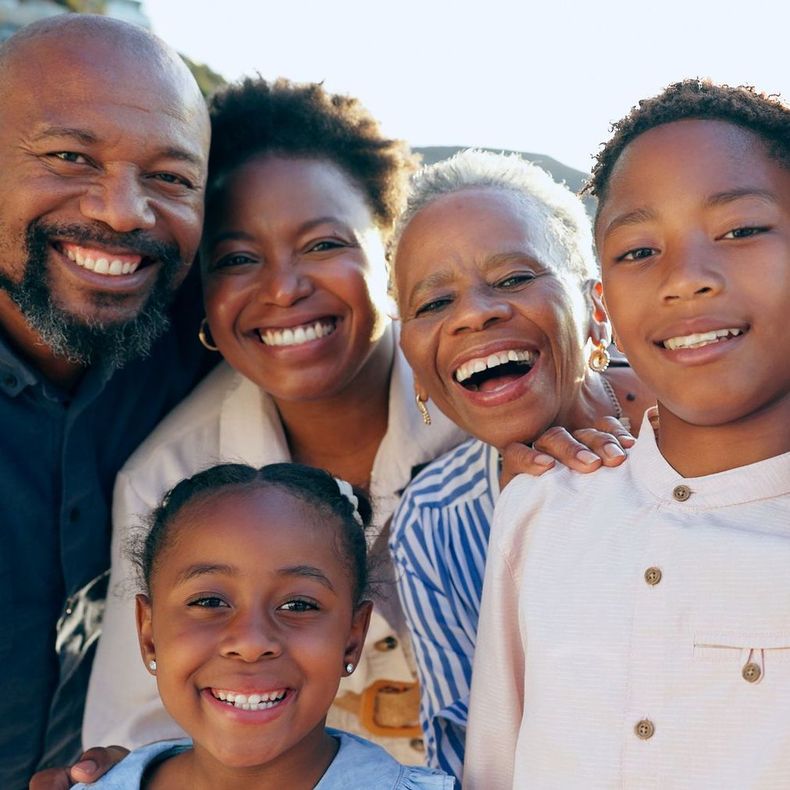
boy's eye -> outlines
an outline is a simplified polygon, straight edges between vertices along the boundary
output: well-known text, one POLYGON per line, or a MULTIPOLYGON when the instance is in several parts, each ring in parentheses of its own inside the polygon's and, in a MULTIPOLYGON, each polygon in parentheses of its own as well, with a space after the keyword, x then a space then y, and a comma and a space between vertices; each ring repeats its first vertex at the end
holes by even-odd
POLYGON ((286 602, 279 607, 282 610, 292 612, 298 612, 317 611, 319 608, 315 602, 303 599, 295 599, 286 602))
POLYGON ((217 596, 203 596, 190 601, 188 605, 193 607, 204 608, 214 608, 227 607, 228 605, 223 599, 217 596))
POLYGON ((724 234, 719 238, 726 239, 738 239, 751 237, 767 231, 769 229, 765 227, 747 226, 749 227, 743 227, 735 228, 724 234))
POLYGON ((655 249, 647 247, 643 247, 630 250, 624 254, 616 258, 617 261, 635 261, 645 259, 651 257, 656 253, 655 249))
POLYGON ((417 307, 414 315, 418 317, 423 315, 438 312, 453 302, 450 297, 439 297, 441 298, 434 299, 417 307))

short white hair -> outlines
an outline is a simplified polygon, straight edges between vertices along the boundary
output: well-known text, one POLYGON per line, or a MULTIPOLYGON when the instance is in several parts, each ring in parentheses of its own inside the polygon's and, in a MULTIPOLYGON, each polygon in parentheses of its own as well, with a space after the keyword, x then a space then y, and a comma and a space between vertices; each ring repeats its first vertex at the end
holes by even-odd
POLYGON ((591 222, 580 198, 564 185, 557 182, 545 170, 515 154, 507 155, 469 149, 459 152, 450 158, 422 168, 413 177, 406 206, 396 224, 390 244, 390 259, 394 262, 400 240, 406 228, 418 213, 438 198, 468 189, 481 188, 499 189, 514 194, 525 203, 542 227, 531 230, 544 239, 551 260, 542 262, 575 277, 581 283, 599 278, 598 267, 594 252, 591 222))

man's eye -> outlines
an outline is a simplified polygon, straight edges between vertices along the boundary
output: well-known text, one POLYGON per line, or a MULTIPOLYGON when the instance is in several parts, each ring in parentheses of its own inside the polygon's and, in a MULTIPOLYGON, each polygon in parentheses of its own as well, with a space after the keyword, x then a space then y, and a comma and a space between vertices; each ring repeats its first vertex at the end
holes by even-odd
POLYGON ((214 608, 227 607, 228 605, 224 600, 216 596, 203 596, 190 601, 188 605, 193 607, 204 608, 214 608))
POLYGON ((315 602, 302 599, 295 599, 285 603, 280 606, 281 611, 282 610, 293 612, 298 612, 315 611, 319 608, 315 602))
POLYGON ((443 297, 441 298, 434 299, 419 306, 415 311, 415 316, 420 316, 441 311, 443 309, 453 302, 450 297, 443 297))
POLYGON ((87 158, 82 154, 69 151, 52 152, 50 156, 64 162, 81 164, 87 164, 88 162, 87 158))
POLYGON ((192 183, 187 179, 172 173, 164 172, 153 174, 154 179, 170 184, 192 188, 192 183))
POLYGON ((756 226, 748 226, 744 227, 735 228, 726 233, 721 236, 722 239, 735 239, 748 238, 768 231, 768 228, 756 226))
POLYGON ((642 247, 630 250, 616 259, 618 261, 635 261, 645 259, 651 257, 657 252, 654 248, 642 247))

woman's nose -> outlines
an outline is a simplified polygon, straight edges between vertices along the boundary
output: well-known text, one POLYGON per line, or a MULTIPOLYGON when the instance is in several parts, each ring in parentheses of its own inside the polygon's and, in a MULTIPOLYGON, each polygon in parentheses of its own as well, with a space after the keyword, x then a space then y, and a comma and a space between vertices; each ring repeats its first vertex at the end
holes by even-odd
POLYGON ((300 272, 298 266, 288 261, 281 263, 270 263, 262 267, 260 290, 263 299, 269 303, 282 307, 289 307, 311 294, 314 289, 311 279, 300 272))
POLYGON ((482 288, 475 287, 461 293, 451 307, 451 316, 448 327, 451 332, 480 331, 497 322, 510 318, 512 314, 512 309, 510 304, 498 294, 486 287, 482 288))

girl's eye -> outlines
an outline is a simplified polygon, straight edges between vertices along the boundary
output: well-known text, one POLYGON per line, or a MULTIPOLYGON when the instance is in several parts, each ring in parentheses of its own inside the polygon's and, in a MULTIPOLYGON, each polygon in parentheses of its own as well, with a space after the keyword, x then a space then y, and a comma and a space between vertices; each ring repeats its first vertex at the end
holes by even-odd
POLYGON ((191 600, 188 605, 192 607, 205 608, 215 608, 228 607, 228 604, 224 600, 217 596, 205 596, 191 600))
POLYGON ((531 272, 519 272, 521 273, 512 274, 496 282, 496 288, 512 289, 522 285, 535 279, 535 274, 531 272))
POLYGON ((642 260, 651 257, 656 254, 657 251, 653 248, 645 247, 641 247, 630 250, 624 254, 616 258, 616 261, 633 261, 642 260))
POLYGON ((425 303, 416 308, 415 315, 417 317, 428 314, 438 312, 449 305, 453 300, 449 297, 441 297, 425 303))
POLYGON ((735 239, 748 238, 762 233, 767 232, 768 228, 764 227, 749 226, 745 227, 734 228, 719 238, 726 239, 735 239))
POLYGON ((292 612, 298 612, 317 611, 319 608, 315 602, 303 599, 295 599, 282 604, 279 608, 282 610, 292 612))

